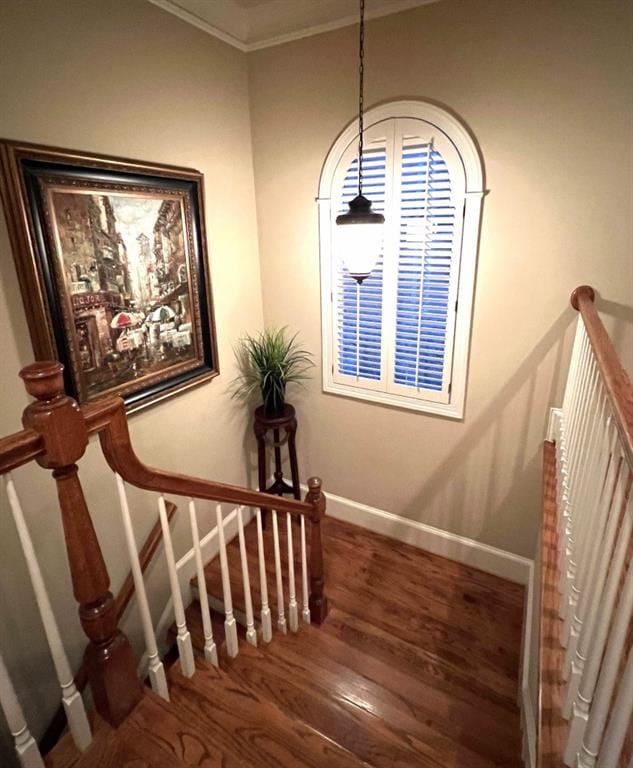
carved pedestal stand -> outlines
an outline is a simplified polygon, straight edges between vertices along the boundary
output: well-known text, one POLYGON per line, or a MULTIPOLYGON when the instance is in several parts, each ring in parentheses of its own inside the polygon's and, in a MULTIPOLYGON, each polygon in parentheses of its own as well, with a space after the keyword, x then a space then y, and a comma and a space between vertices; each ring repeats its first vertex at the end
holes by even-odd
POLYGON ((255 412, 253 426, 258 446, 258 468, 259 490, 277 495, 292 494, 297 499, 301 498, 295 440, 296 436, 297 424, 295 410, 292 405, 286 404, 282 412, 273 416, 266 415, 264 406, 258 407, 255 412), (266 465, 266 446, 274 448, 274 456, 275 466, 273 483, 267 488, 266 465), (291 470, 291 485, 284 480, 282 468, 281 449, 287 443, 291 470), (272 441, 267 435, 272 430, 272 441))

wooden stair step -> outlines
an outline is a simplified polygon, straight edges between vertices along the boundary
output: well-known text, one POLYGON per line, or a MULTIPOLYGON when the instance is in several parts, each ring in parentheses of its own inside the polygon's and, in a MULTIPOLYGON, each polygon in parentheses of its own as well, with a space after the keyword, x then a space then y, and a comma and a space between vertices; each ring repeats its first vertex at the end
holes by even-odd
MULTIPOLYGON (((224 655, 220 659, 222 668, 290 714, 304 720, 372 765, 399 765, 404 758, 397 746, 414 749, 415 761, 403 764, 467 766, 474 768, 521 768, 519 727, 508 728, 513 721, 504 707, 492 706, 473 695, 460 701, 454 683, 440 686, 420 680, 419 667, 416 676, 409 667, 399 668, 397 657, 384 661, 348 644, 327 631, 327 623, 319 628, 300 623, 299 633, 275 634, 272 643, 256 648, 241 642, 238 658, 231 660, 224 655), (375 737, 376 728, 383 734, 383 741, 375 737), (365 715, 367 723, 356 722, 365 715), (385 726, 389 736, 384 736, 385 726)), ((202 637, 195 624, 202 621, 191 610, 192 638, 202 637)), ((343 620, 341 612, 335 610, 334 622, 343 620)))
POLYGON ((359 768, 365 764, 350 753, 308 725, 286 714, 271 701, 252 688, 245 686, 236 678, 197 659, 195 676, 187 680, 181 673, 177 664, 170 671, 170 696, 179 717, 188 716, 195 725, 204 729, 207 739, 225 754, 224 768, 249 765, 255 768, 297 768, 302 765, 308 768, 359 768))
MULTIPOLYGON (((232 679, 237 679, 250 689, 272 700, 277 706, 347 749, 364 762, 376 768, 409 768, 414 765, 420 768, 438 768, 445 765, 434 746, 417 742, 392 728, 378 717, 363 708, 361 701, 346 700, 346 693, 353 697, 355 687, 349 686, 347 678, 339 679, 337 692, 337 681, 327 677, 318 681, 313 674, 306 674, 302 664, 289 654, 287 658, 271 654, 271 648, 261 649, 250 646, 241 650, 239 656, 230 662, 229 673, 232 679), (333 686, 329 691, 327 685, 333 686)), ((478 768, 484 767, 473 763, 478 768)))
POLYGON ((334 606, 329 612, 327 620, 321 627, 321 631, 339 639, 348 646, 350 664, 354 665, 359 654, 366 654, 400 670, 414 679, 422 681, 443 691, 451 697, 489 712, 493 716, 514 725, 514 719, 518 720, 517 697, 517 684, 512 685, 502 676, 493 676, 490 680, 476 664, 469 663, 467 649, 464 656, 456 654, 450 658, 446 658, 441 648, 421 646, 404 640, 360 617, 346 612, 334 606))
MULTIPOLYGON (((480 674, 484 671, 500 681, 504 679, 514 698, 518 681, 520 629, 521 625, 523 588, 486 575, 492 582, 499 581, 499 590, 484 587, 482 575, 474 569, 465 569, 453 579, 446 578, 442 559, 396 541, 387 540, 388 546, 362 529, 325 517, 323 524, 327 591, 331 602, 348 613, 370 619, 376 626, 412 644, 433 648, 448 660, 459 658, 475 660, 480 674), (502 588, 508 592, 508 604, 516 604, 516 610, 508 610, 508 605, 497 601, 502 588), (376 612, 375 607, 384 604, 388 594, 389 611, 376 612), (506 619, 498 621, 502 612, 506 619)), ((455 569, 455 564, 447 561, 446 570, 450 575, 455 569)))
POLYGON ((402 671, 395 664, 386 664, 358 650, 351 653, 348 645, 323 631, 324 627, 303 626, 297 636, 280 636, 266 648, 266 654, 282 665, 288 663, 296 676, 302 675, 310 686, 318 685, 346 706, 362 707, 393 729, 404 742, 414 746, 422 744, 432 757, 439 753, 446 764, 477 766, 499 766, 505 768, 521 768, 519 729, 509 735, 505 719, 501 722, 477 706, 464 704, 443 692, 402 671), (470 726, 464 729, 464 722, 470 726), (453 762, 449 763, 448 754, 453 762))
MULTIPOLYGON (((261 608, 261 596, 256 521, 254 519, 244 528, 252 603, 256 622, 258 622, 261 608)), ((232 601, 236 616, 243 624, 245 612, 245 603, 239 542, 236 536, 227 546, 227 557, 229 568, 232 601)), ((272 527, 272 522, 269 517, 267 528, 263 532, 269 606, 271 610, 274 625, 277 617, 277 600, 272 527)), ((220 560, 217 556, 205 566, 205 578, 208 594, 213 601, 215 607, 220 608, 224 606, 220 560)), ((286 618, 289 592, 287 534, 285 515, 279 514, 279 535, 280 555, 286 618)), ((293 521, 293 537, 295 573, 295 591, 300 611, 302 602, 300 543, 300 530, 298 525, 293 521)), ((195 576, 191 582, 194 587, 198 584, 195 576)))
POLYGON ((239 761, 229 762, 206 734, 196 718, 192 718, 189 713, 179 715, 178 710, 147 689, 142 699, 125 721, 115 730, 106 725, 98 732, 91 746, 71 763, 59 761, 57 747, 46 759, 47 768, 65 768, 70 765, 74 768, 194 768, 221 768, 240 765, 239 761))

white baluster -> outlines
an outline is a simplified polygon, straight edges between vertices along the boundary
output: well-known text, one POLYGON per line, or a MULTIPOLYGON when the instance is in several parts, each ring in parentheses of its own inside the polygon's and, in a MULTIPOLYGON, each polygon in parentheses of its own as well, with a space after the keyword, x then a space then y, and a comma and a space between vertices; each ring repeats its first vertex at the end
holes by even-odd
POLYGON ((22 509, 11 475, 7 473, 4 477, 6 490, 18 534, 20 540, 53 662, 62 692, 62 700, 70 731, 76 746, 81 751, 85 751, 92 741, 91 731, 82 698, 77 689, 63 645, 57 624, 22 509))
POLYGON ((261 509, 257 508, 256 513, 256 519, 258 543, 258 557, 261 600, 261 612, 262 637, 265 643, 272 641, 272 628, 271 613, 268 600, 268 591, 265 556, 263 536, 261 509))
POLYGON ((239 649, 236 620, 233 614, 233 609, 229 570, 224 531, 224 524, 221 505, 219 503, 216 507, 216 515, 218 531, 218 537, 223 593, 223 598, 225 613, 225 638, 227 653, 230 658, 234 658, 238 655, 239 649))
POLYGON ((578 440, 579 434, 583 432, 585 427, 585 416, 588 412, 585 407, 584 399, 590 389, 594 371, 589 356, 588 342, 584 338, 581 363, 580 381, 575 406, 570 418, 569 435, 569 448, 563 483, 563 506, 560 518, 559 569, 560 573, 559 592, 565 594, 566 576, 572 551, 572 543, 571 539, 573 531, 574 515, 572 500, 576 495, 576 468, 582 443, 578 440))
POLYGON ((633 648, 629 653, 627 663, 621 681, 608 726, 604 735, 603 744, 598 757, 598 768, 618 768, 619 758, 621 754, 627 734, 629 730, 633 713, 633 648))
MULTIPOLYGON (((572 764, 573 759, 580 749, 589 718, 591 705, 604 658, 615 656, 620 657, 629 620, 633 612, 633 568, 629 569, 620 598, 616 620, 613 627, 613 634, 609 637, 615 603, 620 586, 629 542, 633 528, 633 498, 630 498, 628 509, 623 518, 616 547, 610 567, 607 583, 601 596, 596 596, 596 615, 593 630, 589 636, 582 635, 574 664, 570 686, 574 680, 574 671, 579 677, 578 686, 573 703, 572 718, 565 755, 568 764, 572 764), (610 648, 605 656, 604 651, 609 638, 610 648)), ((610 667, 606 672, 612 675, 617 671, 617 667, 610 667)), ((608 677, 603 680, 603 685, 609 683, 608 677)), ((613 512, 619 517, 619 508, 613 512)))
POLYGON ((594 641, 595 623, 601 606, 608 600, 608 592, 604 592, 609 568, 616 567, 612 557, 618 526, 620 521, 625 489, 624 473, 618 473, 621 466, 619 457, 615 457, 611 467, 613 471, 605 495, 606 503, 610 507, 607 525, 603 541, 595 547, 588 589, 584 592, 578 608, 580 613, 587 618, 579 625, 575 618, 564 666, 569 665, 571 674, 562 715, 569 719, 572 709, 572 703, 575 699, 587 656, 594 641))
POLYGON ((166 511, 165 500, 161 494, 158 499, 159 516, 163 535, 164 547, 177 631, 177 644, 182 674, 187 677, 192 677, 195 672, 195 664, 191 637, 187 627, 183 602, 179 582, 170 529, 166 511))
POLYGON ((288 567, 289 593, 289 599, 288 622, 290 630, 295 633, 298 629, 298 604, 296 598, 295 570, 293 541, 292 520, 292 515, 288 512, 286 513, 287 531, 288 567))
POLYGON ((281 632, 286 633, 287 629, 285 613, 282 574, 280 552, 277 514, 276 510, 272 510, 273 536, 276 582, 277 594, 277 601, 278 619, 277 624, 278 628, 281 632))
POLYGON ((303 601, 302 616, 305 623, 309 624, 311 620, 309 605, 308 572, 307 566, 306 537, 305 515, 302 514, 300 518, 301 524, 301 554, 302 576, 302 595, 303 601))
POLYGON ((140 562, 135 540, 124 482, 119 475, 115 474, 122 518, 135 590, 148 658, 148 672, 152 689, 169 702, 169 694, 164 667, 159 654, 140 562))
POLYGON ((245 601, 246 623, 247 623, 246 634, 246 640, 252 645, 257 646, 257 635, 254 624, 254 618, 247 556, 244 532, 243 517, 243 507, 239 505, 237 514, 238 520, 238 533, 240 552, 242 571, 243 586, 245 601))
POLYGON ((202 556, 196 509, 194 499, 189 499, 189 514, 196 567, 199 600, 201 608, 201 613, 203 626, 205 659, 211 664, 218 667, 218 661, 217 648, 214 640, 207 589, 202 556))
MULTIPOLYGON (((603 610, 597 625, 598 632, 595 645, 599 646, 602 639, 601 632, 609 633, 607 646, 603 658, 593 653, 600 648, 592 648, 581 683, 579 692, 583 698, 577 697, 580 706, 574 705, 574 718, 570 738, 575 740, 573 745, 569 745, 570 752, 578 741, 578 732, 584 730, 584 738, 578 761, 580 768, 593 768, 600 747, 619 670, 619 666, 629 629, 629 625, 633 611, 633 565, 628 571, 612 625, 609 631, 608 617, 603 610), (590 685, 599 674, 592 702, 590 685)), ((621 565, 620 558, 625 556, 631 531, 631 501, 621 531, 614 561, 614 569, 621 565)), ((612 572, 609 577, 609 584, 606 591, 607 599, 611 600, 611 591, 619 587, 619 573, 612 572)))
POLYGON ((602 550, 603 536, 607 524, 616 474, 616 470, 619 466, 619 458, 614 455, 616 444, 617 432, 612 428, 610 416, 607 421, 601 453, 600 465, 594 480, 597 491, 587 495, 592 497, 588 504, 588 517, 583 521, 584 535, 579 538, 578 553, 578 564, 570 595, 570 606, 562 631, 567 643, 567 651, 563 674, 564 680, 568 678, 587 607, 595 586, 594 576, 599 554, 602 550))
POLYGON ((600 443, 603 428, 602 409, 604 405, 604 399, 597 380, 597 369, 594 365, 594 373, 592 379, 592 388, 589 402, 590 414, 586 430, 588 437, 581 447, 581 457, 579 461, 579 482, 574 481, 570 488, 570 500, 571 510, 570 519, 565 532, 567 568, 561 573, 562 597, 559 616, 566 620, 565 631, 560 635, 563 647, 567 644, 569 626, 567 616, 574 609, 577 598, 577 589, 575 582, 578 566, 582 562, 580 557, 584 523, 588 515, 588 508, 591 503, 593 485, 590 484, 598 471, 600 455, 597 449, 600 443))
POLYGON ((44 763, 36 743, 29 730, 14 688, 8 674, 2 655, 0 653, 0 705, 13 738, 18 759, 22 768, 44 768, 44 763))

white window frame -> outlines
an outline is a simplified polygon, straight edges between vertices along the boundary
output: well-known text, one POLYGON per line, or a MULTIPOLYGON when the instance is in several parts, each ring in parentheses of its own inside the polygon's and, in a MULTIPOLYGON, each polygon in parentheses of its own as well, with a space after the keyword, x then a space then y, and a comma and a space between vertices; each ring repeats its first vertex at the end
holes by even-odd
POLYGON ((442 133, 455 147, 463 165, 464 181, 463 221, 458 271, 457 303, 452 350, 452 374, 448 402, 442 402, 391 392, 376 391, 375 384, 370 382, 360 384, 344 383, 335 380, 336 342, 336 329, 334 321, 333 246, 334 226, 332 192, 341 159, 351 144, 357 142, 358 132, 356 120, 352 121, 337 138, 327 156, 320 177, 318 198, 320 245, 323 368, 323 388, 325 392, 457 419, 463 418, 464 412, 472 312, 483 191, 483 167, 476 145, 467 130, 454 116, 437 106, 423 101, 406 100, 386 103, 368 110, 364 116, 366 129, 384 120, 399 119, 411 119, 425 121, 442 133))

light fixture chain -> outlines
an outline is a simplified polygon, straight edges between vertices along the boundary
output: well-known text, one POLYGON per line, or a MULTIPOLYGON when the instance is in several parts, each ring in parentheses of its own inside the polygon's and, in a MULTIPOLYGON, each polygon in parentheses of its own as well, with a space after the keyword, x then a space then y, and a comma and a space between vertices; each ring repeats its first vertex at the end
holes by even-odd
POLYGON ((365 31, 364 22, 365 0, 360 0, 360 25, 359 48, 359 136, 358 159, 358 191, 359 197, 362 193, 363 173, 363 139, 364 125, 363 120, 364 98, 364 37, 365 31))

